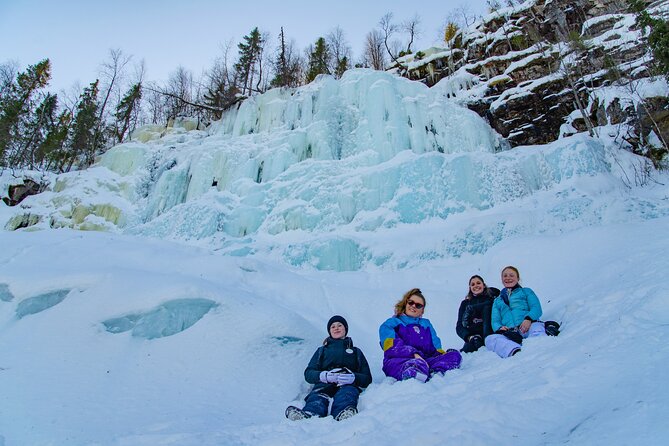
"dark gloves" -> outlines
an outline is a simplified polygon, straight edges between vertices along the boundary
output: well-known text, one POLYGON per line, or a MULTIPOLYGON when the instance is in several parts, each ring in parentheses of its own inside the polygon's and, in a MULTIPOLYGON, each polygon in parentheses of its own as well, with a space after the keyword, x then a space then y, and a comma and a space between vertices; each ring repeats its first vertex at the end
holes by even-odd
POLYGON ((516 343, 521 344, 522 344, 523 338, 521 334, 518 330, 517 328, 509 328, 511 329, 503 330, 499 330, 495 333, 500 334, 501 334, 508 338, 510 340, 516 343))
POLYGON ((560 325, 558 322, 554 321, 545 321, 544 324, 545 331, 548 336, 557 336, 560 332, 559 327, 560 329, 560 325))
POLYGON ((481 335, 476 334, 469 337, 469 343, 475 351, 476 350, 477 350, 484 345, 484 341, 481 335))

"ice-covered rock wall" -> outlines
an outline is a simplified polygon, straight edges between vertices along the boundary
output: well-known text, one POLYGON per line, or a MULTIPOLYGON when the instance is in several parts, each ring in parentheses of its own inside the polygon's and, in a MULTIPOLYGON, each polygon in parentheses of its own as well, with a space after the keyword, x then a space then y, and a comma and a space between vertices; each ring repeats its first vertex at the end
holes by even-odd
POLYGON ((352 270, 368 265, 403 267, 430 258, 483 252, 509 235, 532 232, 558 232, 582 225, 595 224, 606 217, 605 209, 594 206, 596 195, 616 190, 611 181, 613 161, 603 141, 578 136, 546 147, 530 147, 506 151, 497 136, 478 115, 450 101, 443 91, 385 73, 368 70, 351 70, 339 80, 325 76, 297 90, 275 89, 246 101, 205 131, 189 130, 181 124, 159 132, 154 128, 139 131, 140 140, 116 146, 103 155, 95 168, 59 176, 50 191, 27 198, 7 226, 60 227, 95 230, 122 230, 130 233, 200 243, 228 255, 269 255, 296 266, 311 265, 319 269, 352 270), (399 237, 408 240, 403 252, 387 252, 385 237, 399 237), (435 231, 428 244, 412 242, 412 231, 435 231), (561 204, 545 208, 536 203, 542 194, 561 204), (588 185, 589 178, 600 178, 588 185))
MULTIPOLYGON (((148 232, 171 232, 159 218, 177 205, 201 208, 195 201, 212 191, 216 212, 208 214, 206 228, 180 228, 180 234, 198 237, 222 230, 230 235, 241 236, 254 232, 262 226, 271 233, 295 229, 313 230, 349 223, 360 210, 372 210, 395 195, 395 187, 383 178, 385 169, 411 171, 412 166, 390 168, 392 158, 403 152, 418 154, 430 153, 493 152, 499 149, 501 142, 485 122, 473 113, 448 101, 420 84, 380 72, 352 69, 340 81, 326 75, 307 86, 296 90, 276 89, 243 102, 239 108, 229 112, 210 129, 209 135, 174 134, 163 137, 161 146, 130 143, 117 146, 103 155, 100 164, 124 176, 143 169, 145 204, 142 217, 148 232), (389 163, 381 172, 367 175, 364 170, 389 163), (321 182, 321 186, 305 188, 306 177, 321 182), (360 196, 357 189, 371 189, 360 196), (227 215, 221 223, 221 213, 227 215)), ((172 215, 163 219, 173 225, 182 218, 172 215)))

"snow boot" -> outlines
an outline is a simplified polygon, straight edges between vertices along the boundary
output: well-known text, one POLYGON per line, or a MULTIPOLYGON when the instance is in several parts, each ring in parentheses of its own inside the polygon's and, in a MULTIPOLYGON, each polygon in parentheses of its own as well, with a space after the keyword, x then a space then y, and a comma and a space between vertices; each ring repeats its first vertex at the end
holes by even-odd
POLYGON ((285 411, 285 417, 293 421, 297 421, 299 420, 311 418, 312 414, 294 406, 289 406, 285 411))
POLYGON ((358 409, 352 406, 349 406, 341 411, 335 418, 336 421, 341 421, 350 418, 358 413, 358 409))

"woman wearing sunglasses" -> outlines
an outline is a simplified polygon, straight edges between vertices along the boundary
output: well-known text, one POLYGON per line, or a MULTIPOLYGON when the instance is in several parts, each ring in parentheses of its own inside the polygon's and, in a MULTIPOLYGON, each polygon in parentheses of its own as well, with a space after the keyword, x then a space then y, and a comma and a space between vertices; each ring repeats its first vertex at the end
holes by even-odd
POLYGON ((408 291, 395 306, 395 316, 388 319, 380 326, 379 333, 381 346, 384 352, 383 370, 385 374, 398 380, 403 380, 412 378, 425 382, 436 373, 442 373, 460 367, 461 355, 457 350, 449 349, 445 352, 442 348, 441 342, 429 320, 422 317, 425 309, 426 300, 419 288, 415 288, 408 291))

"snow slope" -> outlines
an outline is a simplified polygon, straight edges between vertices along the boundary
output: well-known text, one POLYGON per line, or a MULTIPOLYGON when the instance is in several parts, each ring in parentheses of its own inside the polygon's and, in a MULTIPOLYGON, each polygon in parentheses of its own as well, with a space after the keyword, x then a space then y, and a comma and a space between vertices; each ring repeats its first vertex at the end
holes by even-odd
MULTIPOLYGON (((118 146, 94 168, 53 178, 51 189, 12 208, 0 203, 0 225, 29 213, 42 219, 32 227, 0 233, 0 445, 128 445, 443 444, 663 444, 668 434, 669 390, 663 385, 669 356, 668 262, 669 175, 651 170, 644 187, 635 184, 642 160, 617 147, 614 140, 577 135, 546 146, 503 151, 484 122, 431 91, 385 74, 354 71, 340 85, 326 78, 295 92, 274 91, 217 124, 209 133, 176 127, 157 140, 151 129, 142 129, 144 141, 118 146), (523 284, 533 288, 542 301, 545 318, 564 322, 560 337, 528 340, 521 354, 504 361, 486 350, 465 355, 461 368, 427 383, 393 382, 383 377, 377 331, 405 290, 420 286, 427 298, 426 312, 447 347, 461 347, 453 326, 471 274, 481 274, 491 286, 499 286, 499 271, 510 263, 519 267, 523 284), (375 381, 361 397, 359 415, 340 424, 328 418, 292 423, 282 416, 286 405, 299 404, 309 389, 303 379, 303 368, 326 334, 325 323, 335 313, 347 318, 354 343, 366 353, 375 381), (401 150, 391 142, 413 134, 407 119, 432 123, 414 146, 401 150), (463 147, 431 144, 449 131, 474 143, 463 147), (359 143, 386 126, 393 127, 374 151, 359 143), (311 159, 296 156, 306 140, 313 141, 311 159), (332 140, 352 149, 334 157, 332 140), (333 123, 352 125, 345 133, 333 132, 333 123), (342 134, 358 140, 349 146, 342 134)), ((2 188, 14 180, 7 171, 0 178, 2 188)))
POLYGON ((408 435, 418 444, 461 442, 468 444, 662 444, 669 432, 665 421, 669 411, 669 390, 663 385, 669 353, 665 340, 669 330, 667 216, 632 225, 620 224, 586 228, 563 235, 521 236, 504 240, 482 255, 427 261, 414 268, 349 272, 317 272, 245 258, 230 258, 202 249, 138 237, 64 230, 1 234, 0 278, 13 300, 0 302, 0 392, 3 396, 0 430, 6 445, 66 445, 404 444, 408 435), (447 346, 460 347, 454 331, 457 308, 470 275, 478 272, 499 287, 498 271, 508 263, 519 266, 524 283, 534 289, 543 301, 545 318, 564 320, 564 331, 559 337, 528 340, 522 354, 505 361, 486 351, 465 355, 461 369, 425 384, 384 380, 376 330, 403 292, 416 285, 422 288, 428 299, 427 313, 447 346), (335 312, 347 317, 354 342, 366 353, 376 380, 362 396, 359 416, 341 423, 328 419, 292 423, 282 417, 286 405, 298 402, 308 389, 301 376, 308 359, 325 335, 325 321, 335 312), (197 305, 181 301, 181 310, 149 319, 144 330, 109 333, 103 322, 122 316, 144 314, 178 299, 208 299, 217 305, 189 328, 175 335, 146 339, 187 318, 197 305), (17 317, 17 309, 26 299, 57 289, 73 290, 59 303, 38 313, 17 317))

